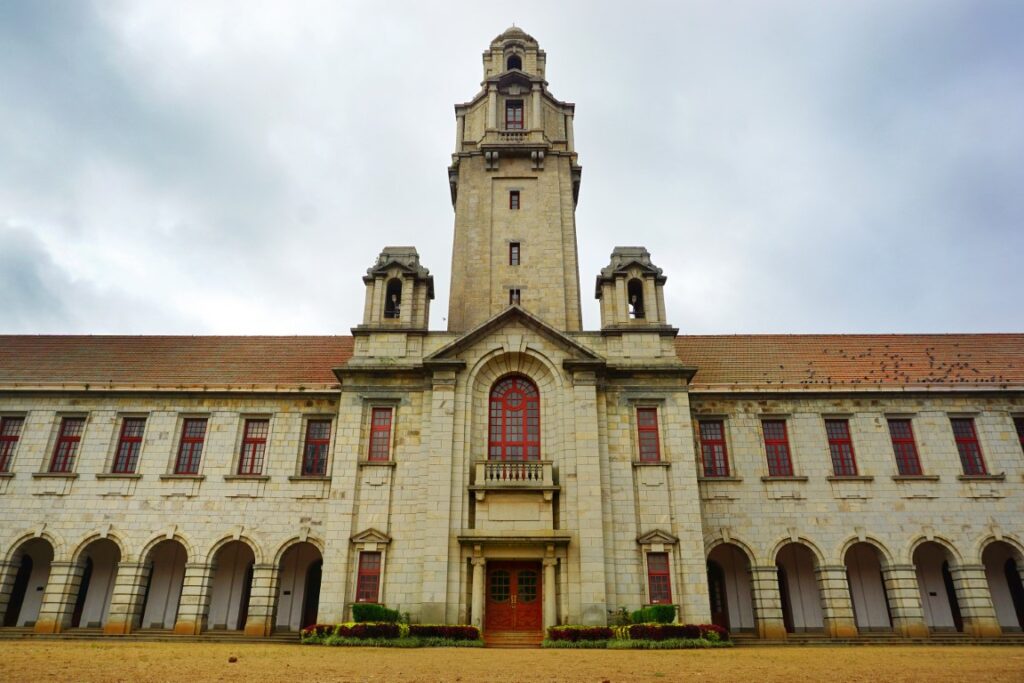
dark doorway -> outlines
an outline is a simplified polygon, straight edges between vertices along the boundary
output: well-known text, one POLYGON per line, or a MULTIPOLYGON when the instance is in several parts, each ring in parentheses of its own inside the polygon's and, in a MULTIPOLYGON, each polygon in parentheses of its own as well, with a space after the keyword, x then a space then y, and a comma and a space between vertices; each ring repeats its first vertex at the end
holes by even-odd
POLYGON ((18 619, 24 600, 27 590, 29 581, 34 565, 32 559, 27 554, 23 556, 16 575, 8 605, 4 618, 3 627, 12 627, 17 625, 18 619))
POLYGON ((1013 558, 1008 558, 1004 565, 1005 576, 1008 584, 1013 604, 1019 625, 1024 629, 1024 584, 1022 581, 1018 565, 1013 558))
POLYGON ((318 560, 310 565, 306 573, 302 618, 300 628, 304 628, 317 623, 318 611, 322 573, 323 560, 318 560))
POLYGON ((709 592, 710 609, 713 624, 721 626, 726 629, 730 629, 724 571, 717 562, 709 561, 707 565, 707 569, 709 592))
POLYGON ((942 576, 951 610, 955 628, 957 632, 963 632, 963 623, 960 609, 955 590, 953 579, 950 571, 948 562, 942 563, 942 576))
POLYGON ((76 628, 80 626, 85 603, 92 577, 93 569, 93 559, 91 557, 86 558, 85 567, 81 578, 80 585, 72 615, 71 627, 76 628))

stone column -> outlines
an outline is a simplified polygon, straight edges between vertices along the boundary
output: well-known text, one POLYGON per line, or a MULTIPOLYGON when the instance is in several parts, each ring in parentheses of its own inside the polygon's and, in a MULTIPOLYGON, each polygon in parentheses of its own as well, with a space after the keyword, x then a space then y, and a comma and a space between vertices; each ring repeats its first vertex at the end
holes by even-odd
POLYGON ((629 300, 628 302, 626 278, 619 276, 615 278, 615 316, 614 320, 616 324, 624 324, 629 322, 629 300))
POLYGON ((174 629, 174 634, 191 635, 198 635, 206 629, 209 609, 210 593, 214 568, 212 565, 195 563, 186 563, 177 619, 174 629))
POLYGON ((59 633, 70 627, 73 607, 77 597, 84 569, 83 565, 70 562, 53 561, 51 565, 49 577, 43 596, 39 614, 34 629, 36 633, 59 633))
POLYGON ((455 150, 461 152, 464 141, 465 119, 464 113, 457 116, 456 145, 455 150))
POLYGON ((772 640, 783 640, 787 638, 778 581, 778 570, 775 565, 750 567, 756 628, 760 638, 772 640))
POLYGON ((483 558, 474 558, 471 560, 472 566, 472 583, 471 624, 483 631, 483 616, 486 578, 485 577, 486 560, 483 558))
POLYGON ((497 128, 497 98, 496 87, 492 84, 488 86, 488 99, 486 125, 486 130, 493 130, 497 128))
POLYGON ((545 635, 549 627, 557 625, 556 590, 557 585, 555 568, 557 563, 557 558, 545 558, 543 561, 544 570, 543 597, 543 626, 545 635))
POLYGON ((269 636, 272 632, 279 573, 278 564, 256 564, 253 569, 253 576, 250 594, 247 617, 244 631, 246 636, 257 637, 269 636))
POLYGON ((821 598, 826 632, 833 638, 843 638, 856 637, 858 633, 849 586, 846 567, 842 565, 816 567, 815 571, 821 598))
POLYGON ((1002 632, 993 604, 984 565, 980 564, 964 564, 950 567, 957 599, 959 603, 965 633, 978 637, 998 637, 1002 632))
POLYGON ((432 380, 429 447, 425 468, 429 475, 429 483, 425 486, 423 505, 420 517, 420 554, 422 562, 422 600, 420 618, 422 623, 448 623, 447 612, 448 578, 451 539, 450 526, 451 503, 456 374, 454 370, 442 369, 434 372, 432 380))
POLYGON ((531 124, 529 128, 533 130, 542 130, 544 127, 543 123, 542 108, 541 88, 540 84, 533 83, 531 97, 532 101, 531 124))
POLYGON ((122 562, 118 565, 109 612, 104 628, 104 633, 110 635, 122 635, 130 633, 140 622, 144 596, 151 567, 145 563, 130 563, 122 562))
POLYGON ((890 565, 882 568, 883 581, 890 608, 894 631, 904 637, 915 638, 928 637, 929 630, 924 620, 924 616, 915 566, 911 564, 905 565, 890 565))
POLYGON ((573 119, 573 113, 568 113, 565 117, 566 132, 568 151, 574 151, 574 142, 573 119))
POLYGON ((20 563, 0 561, 0 621, 5 617, 20 563))
POLYGON ((574 442, 577 480, 576 485, 576 512, 579 526, 580 590, 581 620, 583 625, 607 625, 607 606, 605 572, 605 546, 602 503, 600 448, 598 433, 596 375, 591 371, 576 371, 573 376, 573 406, 575 414, 575 434, 568 437, 574 442))

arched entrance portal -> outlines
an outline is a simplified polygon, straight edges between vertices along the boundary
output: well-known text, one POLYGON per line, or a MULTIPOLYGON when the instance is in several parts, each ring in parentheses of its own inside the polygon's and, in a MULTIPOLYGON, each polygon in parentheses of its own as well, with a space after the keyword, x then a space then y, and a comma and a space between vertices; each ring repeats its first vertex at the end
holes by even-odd
POLYGON ((180 542, 173 540, 164 540, 152 548, 147 555, 146 562, 149 566, 148 581, 145 592, 141 621, 141 628, 158 629, 173 629, 176 621, 184 580, 187 551, 180 542))
POLYGON ((712 622, 735 632, 752 632, 755 628, 750 568, 750 562, 746 554, 737 546, 727 543, 716 546, 709 555, 708 562, 709 597, 711 606, 712 622))
POLYGON ((858 631, 888 631, 892 629, 891 612, 882 574, 882 558, 878 548, 866 542, 857 542, 849 548, 844 559, 847 572, 847 577, 858 631))
POLYGON ((916 570, 921 600, 926 624, 930 629, 938 631, 963 631, 963 625, 959 606, 950 569, 955 560, 947 549, 938 543, 929 541, 918 546, 913 555, 913 560, 916 570))
POLYGON ((53 548, 47 540, 40 538, 33 538, 22 544, 12 557, 12 566, 4 580, 4 586, 10 586, 10 594, 4 615, 3 626, 8 627, 30 627, 35 625, 41 607, 43 594, 49 578, 51 563, 53 559, 53 548))
POLYGON ((1024 626, 1024 586, 1020 572, 1024 569, 1021 553, 1007 542, 998 541, 988 545, 982 555, 986 576, 999 625, 1003 631, 1021 631, 1024 626))
POLYGON ((208 622, 213 630, 244 630, 248 614, 248 607, 255 561, 253 550, 243 541, 232 541, 220 548, 215 555, 208 622))
POLYGON ((274 628, 283 631, 296 631, 316 623, 318 610, 323 560, 321 553, 311 542, 300 542, 289 547, 281 557, 279 568, 279 581, 274 628))
POLYGON ((101 628, 105 623, 108 616, 120 559, 120 551, 117 545, 109 539, 99 539, 90 543, 81 553, 78 560, 81 576, 70 622, 71 628, 101 628))
POLYGON ((815 558, 810 549, 800 543, 789 543, 781 547, 776 557, 776 564, 779 574, 779 587, 782 600, 783 616, 787 632, 824 631, 824 621, 821 602, 821 595, 815 571, 815 558))

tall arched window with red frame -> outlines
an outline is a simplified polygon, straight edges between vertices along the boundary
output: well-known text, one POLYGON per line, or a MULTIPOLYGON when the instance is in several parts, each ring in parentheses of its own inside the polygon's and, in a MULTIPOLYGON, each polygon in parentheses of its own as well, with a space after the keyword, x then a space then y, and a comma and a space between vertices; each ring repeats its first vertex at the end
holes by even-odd
POLYGON ((493 460, 509 460, 513 461, 540 460, 540 424, 539 393, 535 384, 523 376, 510 376, 500 380, 492 387, 489 404, 489 442, 488 459, 493 460))

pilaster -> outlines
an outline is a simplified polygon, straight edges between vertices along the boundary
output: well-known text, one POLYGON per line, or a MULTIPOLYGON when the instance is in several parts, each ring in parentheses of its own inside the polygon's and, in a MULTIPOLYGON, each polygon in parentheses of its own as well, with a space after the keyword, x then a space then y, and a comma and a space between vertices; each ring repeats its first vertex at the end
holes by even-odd
POLYGON ((253 569, 253 576, 244 635, 252 637, 265 637, 271 634, 273 623, 273 618, 279 575, 278 564, 256 564, 253 569))
POLYGON ((0 619, 4 618, 7 612, 8 607, 19 567, 18 563, 0 561, 0 619))
POLYGON ((471 608, 471 624, 482 630, 483 628, 483 615, 485 592, 485 576, 486 560, 483 558, 472 558, 472 582, 471 593, 472 597, 471 608))
POLYGON ((210 565, 203 563, 186 563, 177 619, 174 629, 175 634, 188 635, 198 635, 206 629, 209 610, 210 594, 213 573, 213 569, 210 565))
POLYGON ((910 565, 890 565, 882 568, 884 587, 888 598, 894 630, 904 637, 916 638, 927 637, 929 630, 925 622, 915 567, 910 565))
POLYGON ((984 565, 962 565, 949 567, 959 604, 965 633, 978 637, 993 637, 1001 635, 1002 631, 993 605, 984 565))
POLYGON ((787 636, 783 614, 777 566, 772 565, 767 566, 750 566, 754 609, 754 614, 757 631, 760 638, 770 640, 785 640, 787 636))
POLYGON ((421 525, 420 543, 422 563, 422 604, 420 618, 425 623, 446 623, 450 533, 449 534, 452 487, 452 469, 455 409, 455 370, 435 370, 432 381, 429 450, 427 456, 427 479, 424 483, 424 504, 421 525))
POLYGON ((548 557, 543 560, 544 573, 543 584, 543 627, 546 634, 548 627, 557 625, 556 578, 556 572, 557 558, 548 557))
POLYGON ((835 638, 844 638, 853 637, 858 635, 852 600, 847 579, 846 567, 842 565, 816 567, 815 572, 821 596, 826 633, 835 638))
POLYGON ((122 635, 130 633, 140 623, 144 597, 150 567, 144 563, 131 563, 121 562, 118 566, 108 615, 103 631, 109 635, 122 635))
POLYGON ((84 569, 83 565, 70 562, 53 561, 51 565, 49 577, 43 596, 39 614, 34 629, 36 633, 59 633, 70 627, 73 606, 78 593, 84 569))
POLYGON ((586 625, 603 625, 607 623, 607 611, 601 479, 597 413, 596 378, 594 372, 580 371, 573 375, 573 405, 575 412, 575 440, 577 487, 576 511, 579 526, 581 622, 586 625))

